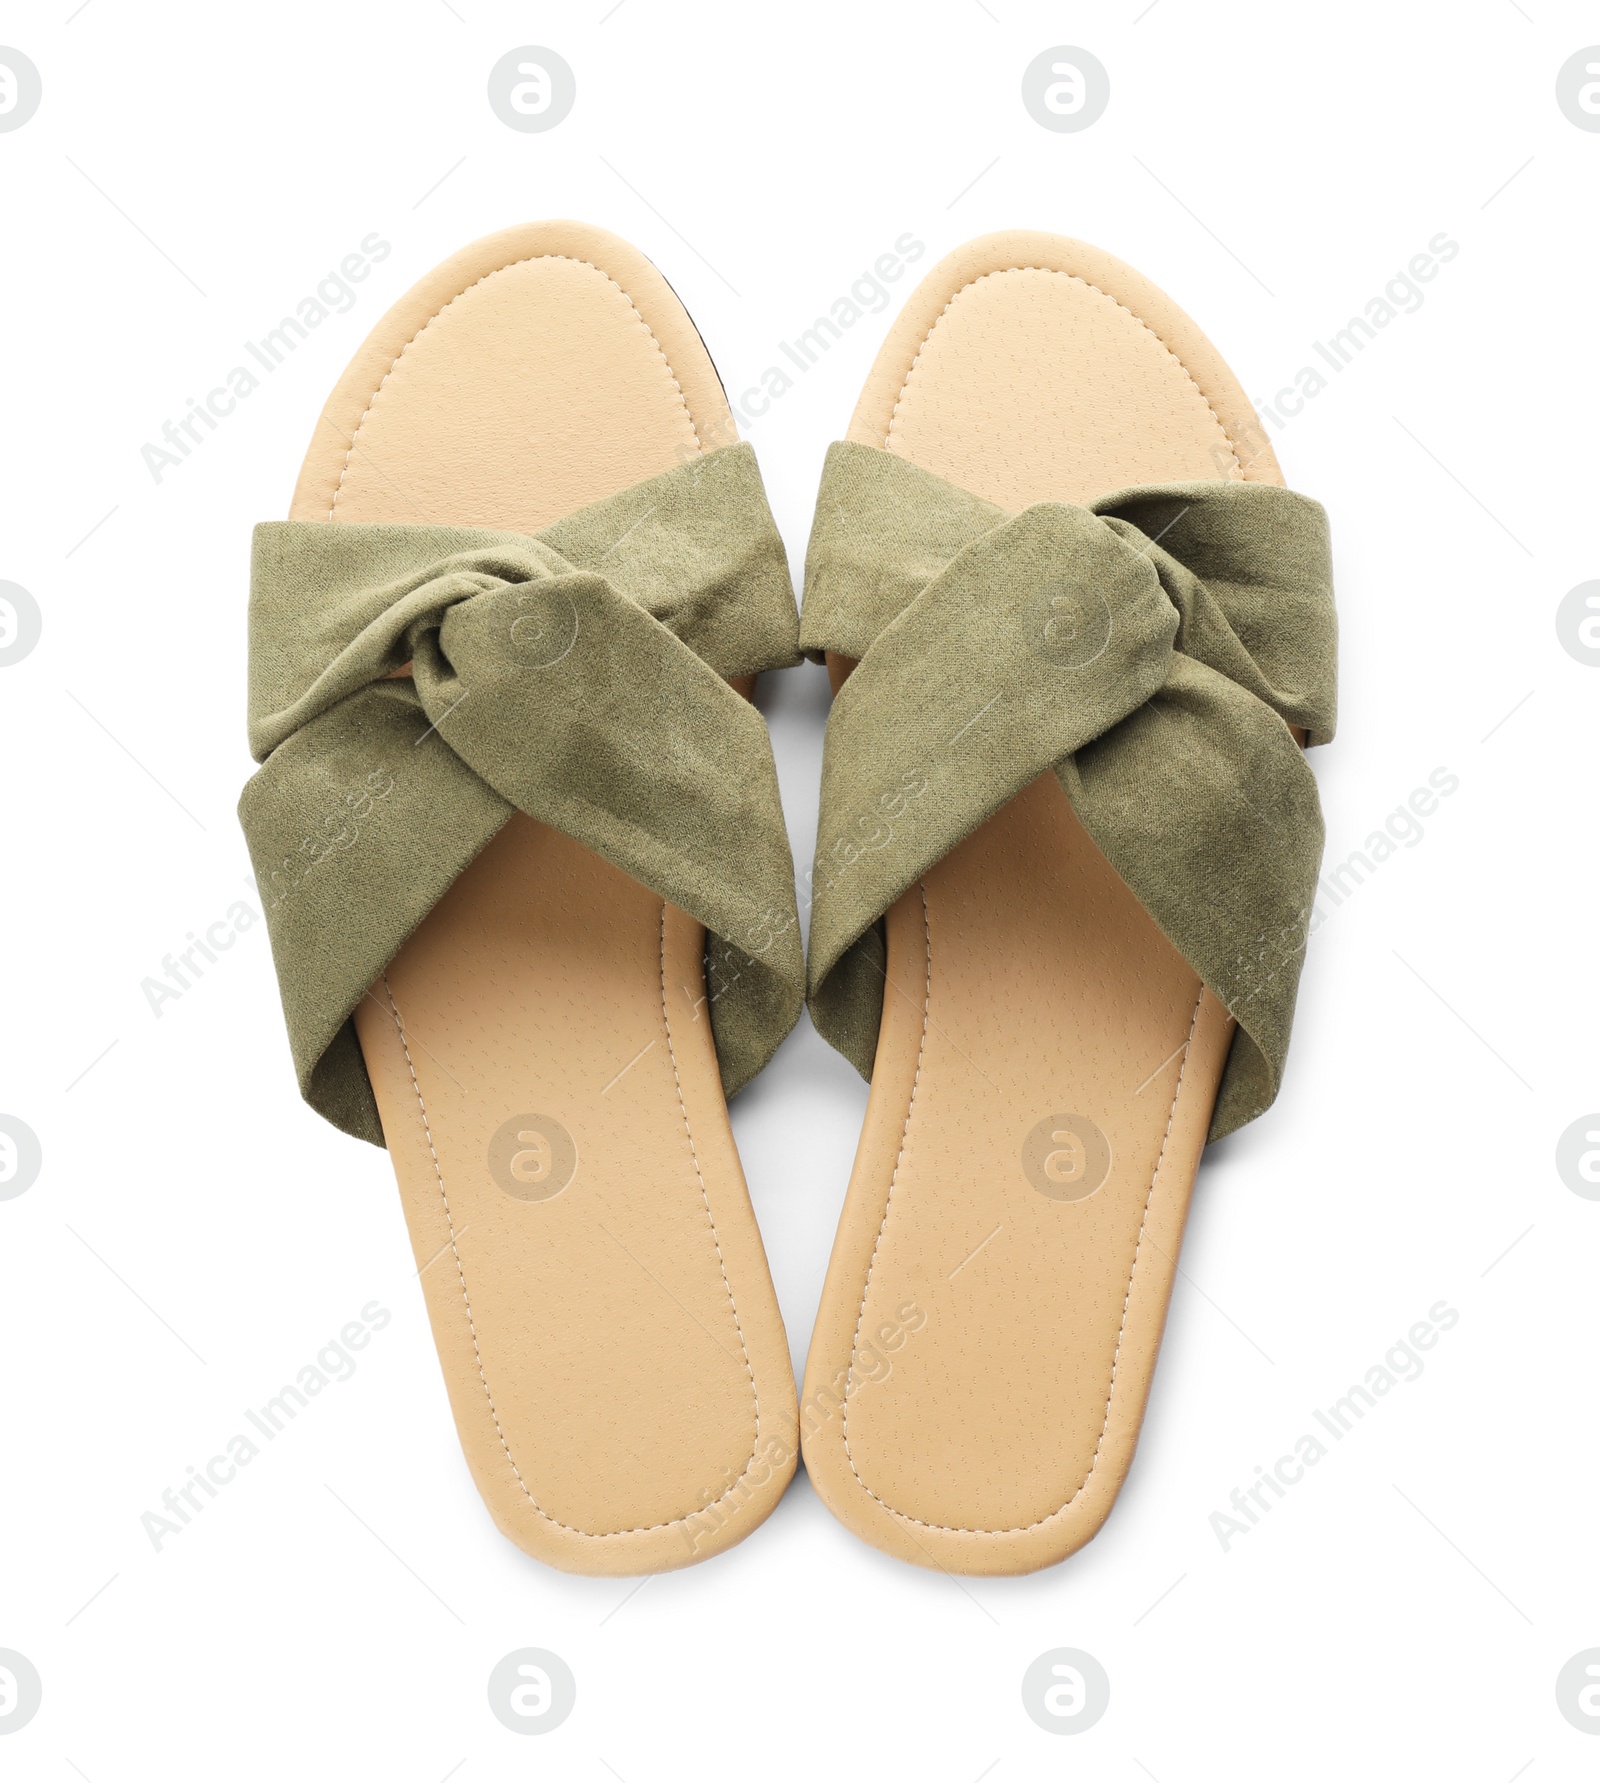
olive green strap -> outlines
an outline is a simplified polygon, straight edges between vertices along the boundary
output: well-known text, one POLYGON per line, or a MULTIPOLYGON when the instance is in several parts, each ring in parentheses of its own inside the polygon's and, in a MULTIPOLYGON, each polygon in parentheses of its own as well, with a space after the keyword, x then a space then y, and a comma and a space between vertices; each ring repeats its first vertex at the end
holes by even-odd
POLYGON ((239 809, 264 902, 301 1092, 335 1125, 381 1145, 381 1129, 350 1014, 404 942, 515 809, 571 835, 698 920, 707 928, 709 1012, 729 1095, 758 1071, 797 1019, 804 988, 792 867, 766 725, 727 680, 798 661, 795 609, 783 552, 748 445, 718 451, 568 517, 534 537, 450 526, 281 523, 256 528, 251 593, 251 749, 263 765, 244 790, 239 809))
POLYGON ((1013 516, 882 450, 841 442, 828 453, 807 560, 801 647, 859 660, 832 707, 825 746, 810 943, 810 999, 817 1028, 869 1076, 881 1017, 884 966, 877 924, 892 902, 1042 771, 1052 767, 1089 833, 1175 945, 1239 1022, 1212 1126, 1215 1138, 1261 1113, 1278 1092, 1324 833, 1313 779, 1288 724, 1320 743, 1333 735, 1336 643, 1326 517, 1315 501, 1269 485, 1197 481, 1122 491, 1087 507, 1045 502, 1013 516))

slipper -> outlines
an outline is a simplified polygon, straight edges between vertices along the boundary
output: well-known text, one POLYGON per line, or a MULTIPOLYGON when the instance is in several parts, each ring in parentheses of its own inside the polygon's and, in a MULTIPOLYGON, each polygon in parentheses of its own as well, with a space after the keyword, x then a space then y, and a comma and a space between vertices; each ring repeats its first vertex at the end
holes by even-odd
POLYGON ((808 1359, 801 1404, 803 1456, 817 1490, 846 1527, 894 1556, 957 1573, 1023 1573, 1061 1560, 1099 1529, 1127 1472, 1149 1389, 1201 1147, 1263 1111, 1278 1090, 1323 839, 1315 785, 1296 739, 1324 742, 1334 729, 1334 624, 1325 515, 1316 503, 1287 491, 1248 400, 1197 327, 1146 280, 1104 253, 1066 239, 1018 231, 979 239, 944 260, 911 297, 874 364, 845 440, 830 449, 807 554, 801 647, 833 674, 812 897, 809 1000, 818 1029, 872 1079, 869 1105, 808 1359))
POLYGON ((353 360, 319 419, 286 522, 256 530, 251 595, 251 747, 261 764, 239 805, 266 908, 301 1092, 336 1126, 390 1149, 454 1417, 476 1484, 503 1533, 535 1557, 569 1571, 623 1575, 678 1567, 733 1545, 770 1514, 796 1464, 796 1408, 790 1353, 728 1121, 726 1098, 758 1071, 797 1018, 804 991, 791 865, 767 730, 745 695, 758 672, 795 663, 797 618, 782 545, 709 355, 673 290, 637 251, 601 230, 558 221, 512 229, 466 247, 391 308, 353 360))

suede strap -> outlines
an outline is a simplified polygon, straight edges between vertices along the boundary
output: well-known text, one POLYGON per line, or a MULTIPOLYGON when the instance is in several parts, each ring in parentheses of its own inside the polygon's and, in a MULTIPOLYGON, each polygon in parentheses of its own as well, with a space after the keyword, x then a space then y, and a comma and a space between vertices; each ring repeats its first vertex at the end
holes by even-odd
POLYGON ((1269 1106, 1281 1080, 1324 834, 1316 788, 1290 724, 1320 744, 1334 734, 1336 636, 1326 515, 1315 501, 1271 485, 1201 480, 1120 491, 1087 507, 1042 502, 1014 516, 881 449, 841 442, 829 450, 807 556, 801 647, 815 659, 829 652, 858 662, 834 703, 826 733, 810 942, 810 1002, 818 1030, 870 1076, 884 999, 880 918, 901 894, 1040 773, 1052 768, 1089 834, 1172 942, 1239 1023, 1210 1131, 1219 1138, 1269 1106))
POLYGON ((238 807, 264 901, 297 1076, 305 1098, 339 1128, 382 1145, 382 1130, 350 1014, 413 931, 516 809, 575 838, 706 926, 711 1020, 727 1094, 758 1072, 798 1017, 804 986, 792 867, 766 725, 728 681, 797 662, 795 609, 786 561, 748 445, 714 452, 567 517, 534 536, 454 526, 283 522, 258 526, 254 539, 250 619, 250 743, 259 768, 238 807))

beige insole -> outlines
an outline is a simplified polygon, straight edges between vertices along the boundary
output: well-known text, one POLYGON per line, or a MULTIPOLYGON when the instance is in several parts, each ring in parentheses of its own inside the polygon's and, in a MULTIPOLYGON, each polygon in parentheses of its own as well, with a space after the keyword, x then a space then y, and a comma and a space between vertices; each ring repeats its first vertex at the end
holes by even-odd
MULTIPOLYGON (((1060 1561, 1099 1529, 1127 1472, 1149 1388, 1196 1171, 1233 1025, 1085 833, 1054 775, 1042 775, 895 904, 886 921, 888 983, 868 1111, 811 1346, 801 1402, 806 1467, 832 1511, 861 1537, 898 1557, 958 1573, 1020 1573, 1060 1561)), ((909 301, 871 371, 848 437, 892 451, 1012 511, 1039 500, 1086 501, 1122 486, 1183 478, 1281 479, 1244 395, 1193 323, 1128 267, 1078 242, 1012 232, 974 241, 936 267, 909 301)))
MULTIPOLYGON (((566 1570, 610 1574, 664 1570, 710 1556, 742 1538, 771 1512, 796 1464, 796 1405, 787 1342, 728 1121, 707 1014, 700 925, 568 837, 516 813, 404 946, 356 1014, 460 1438, 477 1485, 501 1529, 528 1553, 566 1570)), ((716 373, 688 316, 659 273, 625 242, 583 225, 547 222, 477 241, 427 276, 378 323, 323 412, 296 490, 292 518, 473 524, 526 532, 737 437, 716 373)))

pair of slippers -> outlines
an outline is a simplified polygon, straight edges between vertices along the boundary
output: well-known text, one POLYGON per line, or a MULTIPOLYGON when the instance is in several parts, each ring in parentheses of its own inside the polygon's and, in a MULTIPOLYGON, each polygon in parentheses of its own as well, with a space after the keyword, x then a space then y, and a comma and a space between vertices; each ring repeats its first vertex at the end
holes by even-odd
POLYGON ((389 1148, 462 1446, 498 1526, 530 1555, 573 1572, 629 1575, 690 1564, 739 1542, 772 1511, 803 1455, 821 1498, 861 1538, 905 1560, 962 1574, 1024 1573, 1064 1558, 1099 1529, 1127 1472, 1148 1392, 1202 1145, 1259 1114, 1278 1090, 1320 856, 1322 822, 1300 745, 1333 733, 1334 622, 1323 510, 1286 489, 1247 397, 1195 324, 1133 270, 1082 243, 1021 231, 978 239, 935 266, 894 323, 822 479, 798 623, 783 547, 711 359, 674 291, 640 253, 604 231, 562 221, 506 230, 454 255, 393 306, 357 354, 320 417, 287 521, 257 529, 251 574, 250 729, 258 770, 241 799, 303 1095, 341 1129, 389 1148), (808 1000, 818 1029, 872 1080, 868 1110, 800 1392, 728 1119, 727 1099, 765 1064, 808 1000), (806 962, 792 866, 754 677, 805 656, 826 661, 833 684, 806 962))

